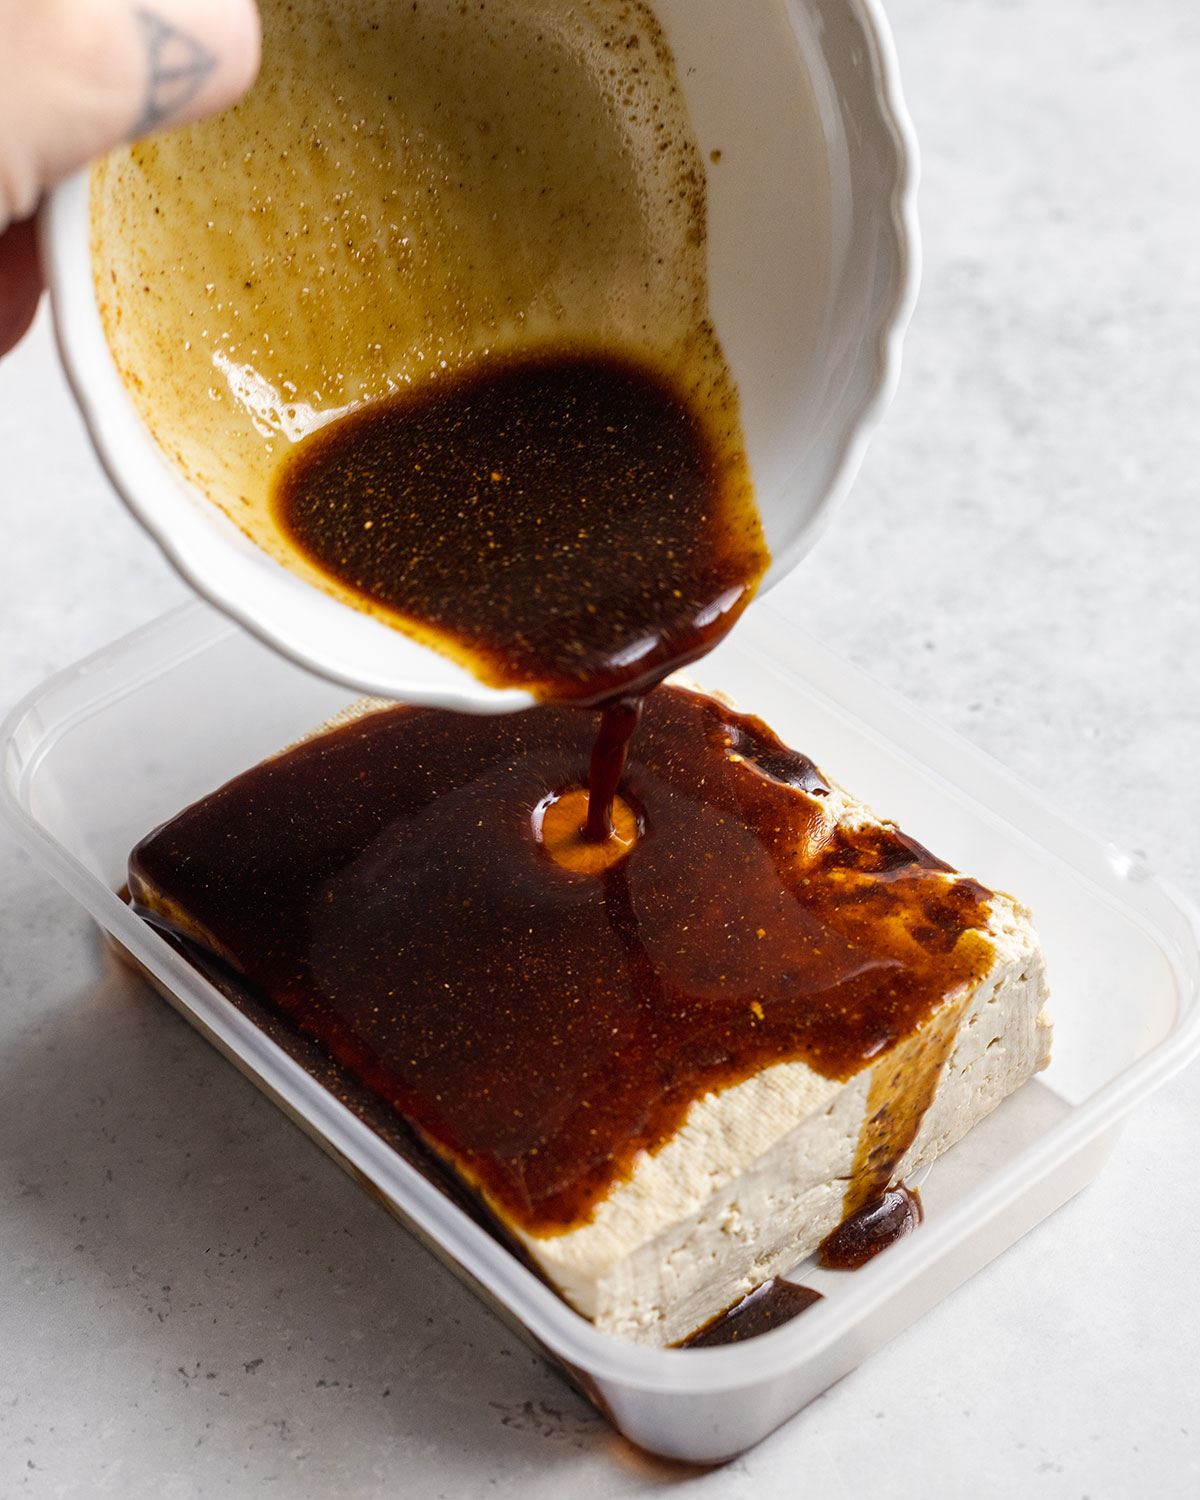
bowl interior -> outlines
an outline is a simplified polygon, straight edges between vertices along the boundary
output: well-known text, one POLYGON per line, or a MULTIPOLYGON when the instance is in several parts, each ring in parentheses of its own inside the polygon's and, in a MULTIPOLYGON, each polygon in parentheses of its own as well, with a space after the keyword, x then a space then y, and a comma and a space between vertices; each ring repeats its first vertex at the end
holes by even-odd
MULTIPOLYGON (((413 268, 412 220, 380 189, 378 164, 413 142, 388 140, 378 99, 391 65, 362 67, 356 59, 387 56, 391 7, 383 0, 349 0, 343 7, 312 2, 286 78, 271 70, 271 39, 283 7, 267 5, 268 67, 248 107, 115 158, 58 190, 47 211, 45 245, 61 347, 88 424, 118 490, 197 589, 293 657, 356 688, 483 711, 523 705, 525 694, 489 690, 456 665, 319 589, 249 517, 261 513, 273 474, 294 444, 333 415, 489 348, 601 328, 608 342, 653 346, 670 359, 689 340, 688 217, 660 212, 698 160, 707 186, 707 298, 720 345, 739 390, 746 445, 772 562, 768 586, 796 564, 849 479, 889 384, 914 282, 909 155, 887 45, 871 6, 848 0, 654 0, 694 138, 686 151, 638 154, 625 137, 555 187, 549 211, 509 194, 495 168, 461 210, 442 187, 440 233, 458 257, 435 271, 445 285, 484 256, 496 257, 519 316, 510 322, 470 305, 458 323, 438 313, 436 337, 414 336, 425 284, 413 268), (573 275, 548 300, 542 252, 556 215, 580 226, 573 275), (626 212, 591 212, 633 157, 626 212), (178 164, 179 191, 167 201, 141 190, 162 163, 178 164), (414 288, 417 315, 395 320, 379 311, 400 283, 414 288), (663 267, 644 293, 634 284, 648 262, 663 267), (315 78, 339 99, 335 119, 319 98, 315 78), (201 151, 207 170, 188 170, 201 151)), ((596 75, 586 39, 574 51, 552 29, 577 8, 556 0, 513 0, 559 48, 554 68, 524 71, 519 119, 545 117, 563 83, 576 94, 596 75)), ((441 109, 454 78, 427 59, 405 80, 410 118, 431 161, 441 162, 467 116, 446 124, 441 109)))

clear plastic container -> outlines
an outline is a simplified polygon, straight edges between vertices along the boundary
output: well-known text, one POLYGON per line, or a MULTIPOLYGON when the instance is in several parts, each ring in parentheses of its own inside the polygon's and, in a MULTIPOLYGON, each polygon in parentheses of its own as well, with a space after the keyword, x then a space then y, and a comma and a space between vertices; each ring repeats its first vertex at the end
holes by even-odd
POLYGON ((1048 958, 1056 1032, 1053 1063, 934 1166, 921 1187, 927 1218, 920 1230, 859 1271, 837 1274, 801 1267, 796 1277, 826 1293, 804 1316, 750 1343, 692 1351, 635 1348, 594 1330, 289 1059, 120 902, 127 852, 148 829, 337 711, 348 694, 279 657, 199 603, 173 613, 61 674, 30 696, 7 720, 1 810, 20 838, 191 1020, 532 1343, 561 1365, 631 1440, 659 1454, 699 1462, 720 1461, 753 1444, 870 1354, 1087 1183, 1106 1160, 1126 1112, 1200 1050, 1198 919, 1190 905, 1126 856, 1068 826, 995 765, 817 646, 765 606, 757 606, 702 667, 703 680, 758 714, 881 812, 987 884, 1012 891, 1032 907, 1048 958))

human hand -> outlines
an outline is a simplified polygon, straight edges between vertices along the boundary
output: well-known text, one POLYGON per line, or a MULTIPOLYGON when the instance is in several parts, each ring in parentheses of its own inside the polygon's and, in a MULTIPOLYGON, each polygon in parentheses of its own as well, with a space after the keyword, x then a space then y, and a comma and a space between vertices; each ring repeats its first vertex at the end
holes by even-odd
POLYGON ((54 183, 118 143, 199 118, 231 104, 248 88, 258 68, 259 22, 254 0, 11 0, 0 0, 0 356, 15 346, 32 321, 42 289, 32 217, 43 193, 54 183))

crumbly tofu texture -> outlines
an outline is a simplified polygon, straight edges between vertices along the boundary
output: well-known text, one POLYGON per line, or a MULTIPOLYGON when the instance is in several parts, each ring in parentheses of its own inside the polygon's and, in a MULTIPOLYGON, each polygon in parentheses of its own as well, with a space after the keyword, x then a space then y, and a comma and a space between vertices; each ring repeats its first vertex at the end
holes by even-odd
MULTIPOLYGON (((772 1065, 740 1083, 695 1100, 678 1132, 653 1153, 642 1152, 628 1177, 613 1186, 586 1223, 566 1232, 537 1237, 497 1215, 564 1299, 603 1331, 636 1343, 665 1347, 683 1340, 770 1277, 790 1269, 841 1223, 873 1080, 897 1061, 894 1047, 847 1081, 830 1080, 800 1061, 772 1065)), ((972 987, 944 997, 946 1006, 964 1006, 955 1041, 913 1143, 896 1165, 891 1181, 900 1182, 939 1156, 1049 1061, 1052 1027, 1044 1008, 1048 992, 1043 955, 1027 910, 999 892, 993 897, 986 935, 995 950, 991 970, 972 987)), ((828 819, 851 826, 879 822, 871 810, 831 781, 823 806, 828 819)), ((364 698, 303 738, 308 739, 391 704, 364 698)))
MULTIPOLYGON (((640 1155, 630 1176, 612 1188, 586 1224, 565 1233, 536 1237, 509 1223, 506 1227, 564 1299, 603 1330, 633 1342, 665 1347, 684 1339, 764 1281, 793 1267, 841 1222, 873 1078, 892 1064, 890 1050, 845 1083, 828 1079, 802 1062, 777 1063, 743 1082, 696 1100, 678 1132, 657 1151, 640 1155)), ((1006 895, 995 894, 986 934, 994 948, 994 964, 968 995, 947 995, 946 1002, 966 1005, 957 1036, 917 1135, 893 1172, 893 1182, 903 1181, 961 1139, 975 1124, 1049 1062, 1052 1028, 1044 1008, 1048 993, 1043 955, 1027 910, 1006 895)), ((832 790, 822 803, 828 819, 851 826, 880 822, 873 812, 826 776, 832 790)), ((325 728, 385 705, 378 700, 363 700, 325 728)), ((674 677, 676 685, 697 688, 690 679, 674 677)))
MULTIPOLYGON (((847 1081, 830 1080, 800 1061, 773 1065, 741 1083, 696 1100, 678 1132, 654 1153, 641 1153, 630 1176, 610 1190, 587 1223, 564 1234, 534 1237, 512 1224, 508 1228, 563 1297, 604 1331, 633 1342, 665 1347, 682 1341, 771 1277, 785 1272, 815 1249, 842 1221, 873 1081, 894 1064, 895 1047, 847 1081)), ((969 991, 945 996, 945 1004, 964 1006, 954 1043, 913 1143, 897 1163, 890 1181, 897 1184, 932 1162, 1050 1061, 1052 1035, 1044 957, 1028 910, 1003 893, 994 894, 986 934, 994 949, 993 967, 969 991)), ((880 823, 875 814, 821 771, 832 791, 822 804, 828 820, 850 826, 880 823)), ((680 673, 672 683, 706 692, 680 673)))
MULTIPOLYGON (((801 1062, 782 1063, 694 1103, 681 1129, 658 1151, 640 1156, 630 1177, 612 1189, 588 1223, 563 1235, 541 1238, 513 1231, 564 1298, 604 1331, 635 1342, 663 1346, 682 1340, 771 1276, 786 1272, 840 1224, 874 1072, 889 1067, 890 1051, 845 1083, 827 1079, 801 1062)), ((997 956, 990 972, 972 989, 954 1046, 915 1140, 894 1171, 899 1182, 936 1158, 1049 1061, 1051 1026, 1043 1008, 1047 992, 1042 954, 1026 911, 998 894, 988 932, 997 956)))

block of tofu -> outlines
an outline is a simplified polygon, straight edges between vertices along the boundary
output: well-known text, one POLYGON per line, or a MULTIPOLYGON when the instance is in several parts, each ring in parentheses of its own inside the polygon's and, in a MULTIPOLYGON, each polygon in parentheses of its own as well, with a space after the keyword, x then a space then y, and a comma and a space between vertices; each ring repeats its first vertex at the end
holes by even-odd
POLYGON ((1007 897, 996 895, 987 934, 996 947, 993 968, 965 994, 948 996, 946 1010, 924 1032, 897 1044, 846 1082, 831 1080, 800 1061, 775 1064, 747 1080, 695 1101, 679 1131, 657 1152, 640 1155, 631 1174, 603 1199, 590 1222, 562 1236, 519 1238, 543 1272, 569 1302, 605 1330, 632 1341, 665 1346, 681 1341, 769 1278, 793 1267, 843 1221, 860 1161, 865 1127, 879 1110, 891 1113, 880 1125, 905 1131, 913 1126, 908 1090, 932 1082, 935 1091, 908 1145, 879 1188, 902 1182, 954 1144, 1006 1097, 1049 1063, 1051 1036, 1043 956, 1027 912, 1007 897), (948 1041, 949 1053, 930 1081, 926 1047, 939 1060, 948 1041))
MULTIPOLYGON (((506 970, 540 971, 546 951, 499 932, 497 916, 456 955, 436 932, 419 959, 413 1001, 380 1020, 380 1001, 360 1005, 355 986, 387 985, 372 994, 406 994, 383 956, 394 924, 403 955, 415 921, 437 928, 436 902, 423 885, 416 906, 396 907, 394 853, 375 833, 355 835, 354 859, 329 858, 298 899, 308 913, 302 939, 290 939, 274 903, 288 875, 258 867, 322 845, 329 830, 294 831, 301 803, 286 754, 248 794, 236 782, 148 837, 131 858, 130 889, 139 908, 269 990, 287 991, 293 971, 318 974, 303 1002, 286 1001, 301 1033, 319 1037, 362 1086, 388 1099, 438 1161, 570 1304, 607 1333, 657 1347, 680 1342, 766 1280, 796 1264, 851 1214, 937 1157, 1050 1059, 1044 960, 1027 911, 939 862, 748 717, 707 696, 684 689, 656 698, 629 781, 651 843, 675 814, 659 783, 680 776, 687 818, 700 815, 677 746, 702 741, 712 762, 700 779, 716 813, 685 840, 695 862, 641 894, 633 878, 604 887, 600 927, 655 958, 654 984, 637 996, 636 1014, 662 1009, 661 1047, 685 1053, 718 1003, 729 1009, 677 1086, 672 1056, 656 1058, 631 1029, 623 999, 598 1027, 570 985, 584 983, 562 959, 512 1036, 488 1032, 493 1005, 521 1015, 506 970), (378 902, 387 920, 354 932, 370 966, 326 934, 327 910, 362 910, 378 902), (459 1009, 424 1010, 424 989, 452 990, 461 964, 468 998, 459 1009), (704 839, 712 839, 730 878, 706 883, 704 839), (636 1081, 648 1071, 675 1100, 666 1112, 636 1081), (799 1029, 761 1040, 790 1008, 809 1017, 799 1029), (814 1003, 801 971, 833 964, 814 1003), (320 1010, 333 991, 352 995, 328 1027, 320 1010), (571 1179, 570 1150, 592 1152, 581 1187, 571 1179), (423 1060, 439 1048, 456 1058, 457 1074, 423 1060), (732 808, 755 834, 728 842, 732 808), (615 906, 642 901, 636 921, 624 927, 615 906), (255 966, 256 922, 272 929, 255 966), (274 817, 259 842, 241 826, 274 817), (558 1043, 559 1014, 581 1019, 558 1043), (594 1105, 601 1133, 580 1126, 594 1105), (813 911, 794 915, 815 887, 813 911)), ((364 700, 300 746, 324 776, 354 726, 408 712, 364 700)), ((477 732, 508 737, 490 753, 517 782, 536 736, 520 726, 477 732)), ((574 876, 553 898, 575 901, 561 926, 587 952, 586 887, 574 876)), ((459 753, 467 728, 429 720, 430 764, 459 753)), ((476 910, 496 880, 451 886, 453 912, 476 910)), ((555 744, 578 711, 555 712, 546 743, 555 744)), ((367 759, 335 774, 359 787, 367 759)), ((428 858, 429 831, 422 826, 415 846, 428 858)), ((537 786, 554 781, 539 761, 537 786)))

